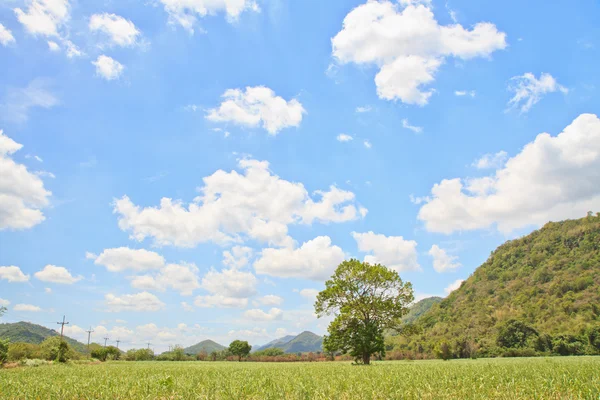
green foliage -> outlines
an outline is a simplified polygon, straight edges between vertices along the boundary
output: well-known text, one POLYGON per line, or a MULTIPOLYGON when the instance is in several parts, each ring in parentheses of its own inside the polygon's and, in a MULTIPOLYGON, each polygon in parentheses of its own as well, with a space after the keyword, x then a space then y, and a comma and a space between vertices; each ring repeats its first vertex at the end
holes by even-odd
POLYGON ((401 319, 403 323, 407 324, 411 324, 413 323, 431 309, 432 306, 444 300, 440 297, 430 297, 421 300, 410 307, 408 313, 401 319))
POLYGON ((500 325, 496 341, 498 346, 508 348, 522 348, 526 346, 529 339, 534 336, 538 336, 538 332, 527 324, 521 321, 511 319, 500 325))
POLYGON ((97 348, 91 351, 91 356, 96 359, 103 362, 109 360, 119 360, 121 355, 121 351, 114 346, 109 346, 105 347, 101 347, 97 348))
POLYGON ((0 317, 1 317, 6 313, 7 309, 6 307, 2 306, 0 306, 0 317))
POLYGON ((587 333, 589 344, 596 352, 600 352, 600 324, 597 325, 589 328, 587 333))
MULTIPOLYGON (((8 339, 12 342, 18 342, 36 344, 41 344, 46 338, 59 336, 59 333, 43 326, 25 322, 19 322, 17 323, 12 323, 0 324, 0 338, 4 339, 8 339)), ((86 353, 86 347, 84 344, 65 336, 63 338, 69 345, 72 349, 80 353, 86 353)))
POLYGON ((253 353, 252 352, 253 357, 259 357, 264 356, 273 357, 280 356, 285 354, 283 350, 279 348, 265 348, 267 349, 257 351, 253 353))
POLYGON ((27 343, 11 343, 8 348, 8 360, 13 361, 20 361, 26 359, 38 359, 42 358, 42 352, 40 346, 38 345, 27 343))
POLYGON ((413 293, 411 284, 402 282, 398 273, 379 264, 372 265, 355 259, 343 262, 339 265, 330 280, 325 283, 326 288, 318 294, 315 309, 319 317, 336 314, 334 321, 329 325, 328 330, 329 335, 325 337, 323 342, 325 351, 330 352, 340 351, 344 353, 349 353, 359 362, 369 365, 371 356, 376 353, 385 354, 385 349, 383 335, 385 329, 397 327, 399 321, 407 312, 407 305, 413 301, 413 293))
POLYGON ((40 344, 40 351, 43 358, 49 361, 65 362, 71 358, 72 358, 73 354, 68 344, 65 340, 61 340, 61 338, 57 336, 53 336, 46 339, 40 344))
POLYGON ((126 352, 125 356, 125 360, 130 361, 149 361, 153 359, 154 358, 154 354, 152 350, 144 348, 140 349, 131 349, 126 352))
POLYGON ((9 340, 6 340, 0 339, 0 366, 6 362, 8 358, 8 356, 9 340))
POLYGON ((443 341, 436 350, 437 359, 438 358, 444 360, 448 360, 452 358, 452 354, 449 343, 443 341))
POLYGON ((205 340, 192 346, 191 346, 184 349, 185 354, 194 355, 198 354, 203 351, 208 354, 212 353, 214 351, 223 351, 226 347, 222 345, 211 340, 205 340))
POLYGON ((243 357, 247 357, 249 355, 252 346, 249 345, 247 341, 235 340, 229 345, 229 351, 232 355, 237 356, 240 362, 243 357))

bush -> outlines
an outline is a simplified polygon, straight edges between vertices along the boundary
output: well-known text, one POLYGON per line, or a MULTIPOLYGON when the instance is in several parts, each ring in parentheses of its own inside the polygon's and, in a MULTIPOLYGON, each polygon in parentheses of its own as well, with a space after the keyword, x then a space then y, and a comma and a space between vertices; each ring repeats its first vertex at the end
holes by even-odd
POLYGON ((121 354, 120 350, 114 346, 104 347, 95 349, 91 352, 91 356, 103 362, 107 360, 118 360, 121 354))
POLYGON ((53 336, 55 337, 50 337, 44 340, 40 345, 41 354, 44 359, 51 361, 65 362, 72 357, 72 353, 70 348, 67 342, 58 336, 53 336))
POLYGON ((436 351, 436 355, 438 359, 439 358, 443 360, 448 360, 454 357, 451 351, 450 346, 447 342, 442 342, 436 351))
POLYGON ((507 321, 499 328, 496 341, 498 346, 508 348, 521 348, 525 347, 529 338, 533 336, 538 336, 537 331, 532 327, 521 321, 512 319, 507 321))
POLYGON ((20 361, 26 359, 38 359, 42 358, 41 350, 39 345, 28 343, 19 342, 15 343, 11 343, 8 348, 8 361, 20 361))
POLYGON ((9 341, 0 339, 0 366, 6 362, 8 357, 8 355, 9 341))

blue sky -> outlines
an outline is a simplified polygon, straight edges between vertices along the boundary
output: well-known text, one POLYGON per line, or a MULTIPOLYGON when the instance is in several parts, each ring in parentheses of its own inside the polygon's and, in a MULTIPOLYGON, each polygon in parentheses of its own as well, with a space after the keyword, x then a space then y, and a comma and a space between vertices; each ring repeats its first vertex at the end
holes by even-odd
POLYGON ((545 2, 392 1, 182 0, 80 2, 71 0, 4 0, 0 2, 0 210, 0 302, 9 308, 3 322, 26 320, 51 327, 66 313, 70 335, 83 341, 87 327, 95 328, 94 341, 106 335, 128 347, 144 346, 149 340, 158 352, 173 344, 189 345, 208 337, 225 344, 239 337, 257 345, 286 334, 310 330, 323 334, 329 321, 313 318, 313 296, 342 259, 352 257, 383 263, 414 284, 416 298, 447 294, 478 267, 501 242, 525 234, 551 220, 582 217, 588 211, 600 212, 600 122, 598 118, 600 7, 597 1, 545 2))

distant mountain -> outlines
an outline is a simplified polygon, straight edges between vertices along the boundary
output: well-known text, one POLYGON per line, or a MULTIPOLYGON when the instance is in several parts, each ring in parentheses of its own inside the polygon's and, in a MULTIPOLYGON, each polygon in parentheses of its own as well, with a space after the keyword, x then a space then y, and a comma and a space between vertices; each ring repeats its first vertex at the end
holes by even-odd
MULTIPOLYGON (((35 344, 41 344, 46 338, 61 335, 56 331, 43 326, 26 322, 18 322, 16 323, 10 323, 0 324, 0 339, 9 339, 12 343, 21 342, 35 344)), ((65 341, 74 349, 80 352, 86 352, 86 345, 68 337, 64 336, 65 341)))
POLYGON ((286 353, 311 352, 318 352, 322 351, 322 346, 323 338, 309 331, 305 331, 296 336, 286 336, 259 347, 257 350, 263 350, 269 348, 278 348, 282 350, 286 353))
POLYGON ((402 319, 403 322, 408 324, 412 323, 431 309, 432 306, 442 301, 444 299, 440 297, 430 297, 421 300, 416 303, 409 308, 409 311, 402 319))
POLYGON ((220 351, 225 349, 227 347, 222 345, 211 340, 204 340, 192 346, 185 348, 184 351, 186 354, 195 355, 203 351, 209 354, 215 351, 220 351))

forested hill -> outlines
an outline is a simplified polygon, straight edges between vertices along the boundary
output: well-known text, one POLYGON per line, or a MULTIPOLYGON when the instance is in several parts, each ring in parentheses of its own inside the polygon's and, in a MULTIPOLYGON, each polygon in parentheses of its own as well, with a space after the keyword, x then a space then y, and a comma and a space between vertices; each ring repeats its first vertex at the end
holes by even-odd
MULTIPOLYGON (((21 342, 35 344, 41 344, 46 338, 60 335, 55 330, 49 329, 43 326, 26 322, 18 322, 16 323, 10 323, 0 324, 0 339, 9 339, 12 343, 21 342)), ((72 348, 80 352, 84 352, 86 348, 84 344, 75 340, 65 336, 64 338, 72 348)))
POLYGON ((186 354, 195 355, 201 352, 204 352, 208 354, 212 353, 214 351, 220 351, 225 349, 226 347, 218 343, 211 340, 205 340, 192 346, 185 348, 184 351, 186 354))
POLYGON ((396 348, 413 349, 420 348, 431 351, 442 342, 454 343, 458 341, 469 342, 484 354, 501 351, 498 347, 516 345, 498 339, 501 331, 505 333, 512 330, 515 337, 521 334, 529 337, 515 346, 535 348, 539 351, 556 352, 554 346, 567 343, 573 349, 588 346, 594 339, 590 332, 596 326, 600 333, 600 216, 589 216, 582 219, 551 223, 525 237, 507 242, 494 251, 486 262, 477 269, 459 288, 415 321, 414 326, 419 333, 404 339, 395 337, 396 348))
POLYGON ((420 300, 414 304, 409 308, 409 312, 402 318, 402 322, 407 323, 412 323, 428 311, 436 304, 442 301, 443 298, 434 296, 420 300))
POLYGON ((286 336, 273 341, 257 348, 257 350, 264 350, 268 348, 277 348, 286 353, 297 353, 318 352, 322 351, 322 347, 323 337, 315 334, 309 331, 305 331, 296 336, 286 336))

